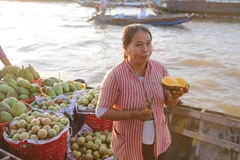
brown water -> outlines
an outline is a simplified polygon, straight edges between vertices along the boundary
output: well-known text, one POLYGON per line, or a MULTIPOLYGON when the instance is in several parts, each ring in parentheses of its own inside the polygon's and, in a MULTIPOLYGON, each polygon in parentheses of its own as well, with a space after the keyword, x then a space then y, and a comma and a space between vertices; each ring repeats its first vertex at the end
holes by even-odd
MULTIPOLYGON (((122 60, 121 39, 121 33, 124 26, 97 25, 87 22, 87 19, 91 18, 91 13, 96 11, 92 8, 87 8, 79 6, 76 2, 66 1, 36 2, 26 1, 22 2, 18 1, 0 1, 0 43, 7 54, 12 63, 19 66, 30 64, 36 68, 43 77, 58 76, 65 80, 71 80, 77 78, 83 78, 91 87, 100 84, 106 72, 114 65, 122 60)), ((154 50, 152 58, 163 62, 169 70, 170 75, 185 78, 191 85, 190 92, 182 97, 183 102, 192 106, 200 107, 238 115, 240 114, 240 63, 240 20, 206 19, 193 19, 192 21, 179 26, 167 27, 159 27, 149 26, 153 36, 153 42, 154 50)), ((115 8, 111 14, 121 13, 136 14, 138 10, 137 8, 115 8)), ((147 13, 152 13, 149 9, 147 13)))

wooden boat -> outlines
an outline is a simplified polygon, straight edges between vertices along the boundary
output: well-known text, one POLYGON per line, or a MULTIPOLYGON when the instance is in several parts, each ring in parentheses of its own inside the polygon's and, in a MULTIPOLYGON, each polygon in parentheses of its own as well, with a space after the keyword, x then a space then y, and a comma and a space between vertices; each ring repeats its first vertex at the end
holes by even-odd
POLYGON ((201 108, 194 106, 188 106, 183 103, 179 103, 179 104, 173 107, 169 107, 164 109, 165 114, 168 120, 168 124, 171 134, 172 138, 172 142, 166 153, 165 160, 240 160, 240 115, 232 115, 227 113, 223 113, 207 109, 201 108))
POLYGON ((168 122, 172 137, 172 143, 167 151, 166 156, 166 160, 218 160, 240 160, 240 116, 231 115, 217 112, 200 108, 180 104, 180 105, 173 107, 165 112, 170 122, 168 122))
MULTIPOLYGON (((139 1, 137 2, 115 2, 107 1, 107 7, 114 7, 118 6, 125 7, 134 7, 147 6, 147 4, 148 3, 139 1)), ((75 0, 76 2, 82 6, 89 7, 95 7, 100 5, 100 0, 96 1, 84 0, 75 0)))
POLYGON ((165 12, 172 13, 195 13, 195 15, 205 15, 211 17, 211 16, 215 17, 234 16, 240 16, 240 1, 238 0, 232 1, 234 0, 224 1, 210 1, 206 0, 202 1, 195 1, 191 0, 187 1, 188 0, 169 0, 165 2, 167 3, 158 3, 151 1, 147 1, 148 7, 152 8, 153 12, 159 15, 165 12))
POLYGON ((190 14, 184 14, 160 15, 150 15, 147 17, 138 19, 137 16, 133 16, 127 15, 119 16, 118 14, 116 15, 107 15, 103 16, 99 15, 93 18, 97 24, 103 24, 122 25, 126 25, 134 23, 149 24, 149 25, 160 26, 178 25, 189 21, 192 19, 193 15, 194 14, 188 15, 190 14))

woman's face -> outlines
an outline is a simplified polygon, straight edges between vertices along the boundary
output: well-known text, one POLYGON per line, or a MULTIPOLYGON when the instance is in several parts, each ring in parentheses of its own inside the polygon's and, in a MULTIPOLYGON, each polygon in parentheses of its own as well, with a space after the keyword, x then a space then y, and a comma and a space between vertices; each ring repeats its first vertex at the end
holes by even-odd
POLYGON ((131 41, 128 46, 124 46, 124 49, 128 56, 128 59, 130 63, 137 64, 139 65, 147 63, 148 60, 152 53, 152 47, 151 38, 148 32, 147 32, 140 30, 139 31, 135 33, 131 41))

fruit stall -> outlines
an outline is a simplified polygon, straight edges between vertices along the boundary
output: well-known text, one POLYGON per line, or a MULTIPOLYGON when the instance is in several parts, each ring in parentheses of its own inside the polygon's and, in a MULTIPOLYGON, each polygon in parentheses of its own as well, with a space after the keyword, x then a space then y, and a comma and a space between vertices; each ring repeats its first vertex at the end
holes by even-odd
POLYGON ((0 160, 6 159, 21 160, 44 160, 48 159, 57 160, 89 160, 96 160, 100 159, 113 160, 114 158, 111 148, 111 137, 112 121, 100 119, 97 119, 95 115, 95 109, 98 99, 100 89, 99 85, 93 88, 88 86, 80 80, 71 80, 65 81, 55 77, 48 77, 44 78, 38 73, 34 67, 29 64, 27 67, 21 66, 6 66, 0 71, 3 77, 0 81, 0 160))
MULTIPOLYGON (((99 86, 93 87, 89 87, 82 79, 70 80, 65 81, 56 77, 42 77, 30 64, 27 67, 9 66, 4 67, 0 72, 3 77, 0 81, 0 160, 44 160, 48 159, 55 160, 115 160, 111 147, 112 131, 112 121, 97 118, 95 114, 95 110, 98 100, 100 90, 99 86)), ((165 108, 165 114, 168 118, 168 123, 172 138, 172 142, 165 156, 166 160, 194 160, 192 159, 204 160, 208 159, 215 160, 240 160, 240 115, 230 115, 192 106, 187 106, 183 104, 179 104, 175 107, 165 108)), ((161 84, 164 88, 175 89, 183 88, 190 85, 183 79, 173 79, 169 77, 162 78, 161 84)))

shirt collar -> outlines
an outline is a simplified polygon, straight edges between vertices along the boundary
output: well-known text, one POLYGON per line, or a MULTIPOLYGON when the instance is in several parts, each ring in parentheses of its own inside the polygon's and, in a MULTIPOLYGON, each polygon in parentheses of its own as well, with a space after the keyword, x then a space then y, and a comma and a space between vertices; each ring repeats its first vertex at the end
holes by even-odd
MULTIPOLYGON (((132 71, 133 71, 133 69, 127 60, 128 59, 124 59, 124 63, 129 70, 132 71)), ((146 73, 148 71, 151 65, 151 60, 149 58, 146 70, 146 73)))

